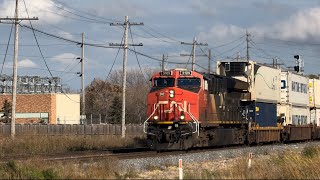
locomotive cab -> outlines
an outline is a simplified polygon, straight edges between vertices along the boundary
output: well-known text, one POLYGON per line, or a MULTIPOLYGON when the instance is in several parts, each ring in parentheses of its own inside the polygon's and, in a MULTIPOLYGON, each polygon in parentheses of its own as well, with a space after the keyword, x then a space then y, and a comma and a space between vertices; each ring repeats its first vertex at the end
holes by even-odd
POLYGON ((200 101, 204 96, 207 86, 207 80, 205 80, 201 74, 193 71, 188 71, 185 69, 175 69, 173 70, 160 72, 154 75, 151 80, 152 82, 152 87, 148 96, 147 102, 148 104, 148 118, 144 124, 144 130, 150 140, 149 147, 159 149, 168 149, 169 146, 179 146, 184 149, 192 146, 192 144, 185 144, 181 141, 184 139, 190 138, 199 134, 199 129, 200 109, 204 107, 206 103, 200 101))

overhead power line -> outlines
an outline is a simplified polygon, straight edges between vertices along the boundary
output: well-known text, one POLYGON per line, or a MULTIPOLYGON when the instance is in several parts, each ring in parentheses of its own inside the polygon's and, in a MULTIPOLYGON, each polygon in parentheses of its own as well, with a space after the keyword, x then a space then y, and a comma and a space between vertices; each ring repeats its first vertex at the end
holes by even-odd
MULTIPOLYGON (((142 69, 138 58, 137 53, 135 53, 135 56, 139 67, 143 77, 147 85, 149 85, 150 89, 151 88, 150 84, 149 84, 147 79, 145 77, 142 69)), ((134 44, 134 42, 132 34, 131 28, 129 25, 129 29, 132 41, 132 44, 134 44)), ((133 46, 134 51, 135 49, 135 47, 133 46)))
MULTIPOLYGON (((51 77, 55 80, 53 75, 50 69, 49 68, 49 67, 45 58, 39 44, 37 37, 35 33, 35 29, 34 29, 30 19, 29 16, 28 10, 26 5, 25 0, 23 0, 27 15, 29 19, 30 27, 32 29, 33 35, 35 39, 37 45, 42 58, 49 73, 51 77)), ((75 101, 68 96, 63 90, 62 88, 61 91, 67 98, 76 103, 81 103, 79 102, 75 101)), ((57 83, 56 81, 55 83, 57 83)))
POLYGON ((244 35, 239 38, 231 41, 225 44, 219 45, 212 47, 211 48, 211 49, 223 47, 234 43, 244 38, 246 35, 244 35))
POLYGON ((231 52, 242 45, 247 41, 244 40, 240 42, 240 43, 233 47, 229 49, 213 56, 217 57, 221 57, 220 56, 229 52, 231 52))
POLYGON ((4 58, 1 69, 0 76, 2 75, 3 70, 6 59, 7 54, 9 47, 10 42, 13 29, 13 25, 14 27, 13 23, 10 30, 10 34, 8 39, 8 43, 7 44, 5 53, 4 58))
MULTIPOLYGON (((139 55, 143 56, 150 59, 161 62, 163 62, 163 59, 159 59, 146 54, 142 53, 130 48, 128 48, 128 50, 138 54, 139 55)), ((164 62, 171 64, 180 64, 185 65, 185 62, 176 62, 165 60, 164 62)))
MULTIPOLYGON (((83 44, 82 43, 82 42, 74 40, 69 39, 55 35, 42 31, 26 25, 21 25, 21 26, 36 32, 41 33, 48 36, 58 39, 73 43, 79 45, 83 44)), ((89 46, 95 47, 108 48, 114 48, 116 47, 112 47, 105 45, 100 44, 84 43, 84 45, 89 46)))
MULTIPOLYGON (((76 16, 88 18, 89 17, 87 17, 81 14, 85 14, 90 16, 93 17, 101 19, 100 21, 103 20, 108 23, 115 22, 122 22, 118 20, 109 19, 104 17, 99 16, 95 14, 90 13, 85 11, 80 10, 67 5, 67 4, 62 2, 59 0, 53 0, 61 4, 65 7, 67 7, 67 8, 81 13, 80 15, 76 13, 73 13, 77 15, 76 16)), ((53 4, 56 6, 57 6, 57 4, 53 4)), ((65 10, 64 7, 63 10, 65 10)))

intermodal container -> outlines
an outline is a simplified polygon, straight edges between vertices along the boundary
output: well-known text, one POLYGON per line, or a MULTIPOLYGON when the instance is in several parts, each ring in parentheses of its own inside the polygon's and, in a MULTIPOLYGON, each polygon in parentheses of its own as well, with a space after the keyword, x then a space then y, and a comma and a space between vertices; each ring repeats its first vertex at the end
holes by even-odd
POLYGON ((310 123, 315 124, 319 127, 320 125, 320 109, 311 109, 310 112, 310 123))
POLYGON ((295 106, 287 104, 279 104, 277 108, 277 110, 278 118, 283 121, 282 122, 283 125, 304 125, 311 124, 310 119, 310 111, 309 107, 305 106, 306 107, 300 106, 295 106))
POLYGON ((309 79, 309 104, 310 108, 320 108, 320 80, 318 79, 309 79))
POLYGON ((265 126, 276 126, 277 124, 277 104, 272 103, 258 102, 252 102, 248 107, 247 105, 248 111, 248 120, 251 122, 255 122, 256 124, 256 125, 264 127, 265 126))
POLYGON ((295 106, 308 106, 309 104, 309 91, 308 87, 309 83, 309 78, 300 74, 297 74, 293 72, 287 71, 285 72, 281 72, 281 91, 280 95, 281 97, 281 104, 289 104, 295 106))
POLYGON ((254 61, 218 61, 217 64, 217 71, 216 69, 217 74, 224 76, 229 76, 243 81, 249 83, 248 93, 250 93, 250 98, 248 98, 248 101, 253 101, 271 103, 279 103, 280 101, 281 69, 276 68, 268 65, 258 63, 254 61))

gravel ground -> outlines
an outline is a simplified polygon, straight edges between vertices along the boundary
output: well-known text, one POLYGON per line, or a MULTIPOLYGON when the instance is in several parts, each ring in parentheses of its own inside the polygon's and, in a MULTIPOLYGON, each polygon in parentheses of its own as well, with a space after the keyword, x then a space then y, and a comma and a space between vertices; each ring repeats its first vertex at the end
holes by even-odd
POLYGON ((266 155, 275 153, 279 153, 287 151, 296 151, 300 152, 304 148, 308 146, 319 146, 320 142, 305 142, 301 143, 282 144, 274 145, 269 145, 246 147, 232 147, 229 149, 224 148, 218 149, 214 149, 203 152, 182 153, 178 155, 173 155, 161 156, 160 152, 159 157, 143 158, 121 160, 119 165, 124 172, 130 170, 140 171, 144 171, 154 167, 160 168, 163 167, 165 168, 169 166, 178 166, 179 159, 182 159, 184 164, 197 163, 211 161, 222 161, 228 159, 244 156, 248 156, 249 153, 252 153, 254 159, 254 155, 266 155))

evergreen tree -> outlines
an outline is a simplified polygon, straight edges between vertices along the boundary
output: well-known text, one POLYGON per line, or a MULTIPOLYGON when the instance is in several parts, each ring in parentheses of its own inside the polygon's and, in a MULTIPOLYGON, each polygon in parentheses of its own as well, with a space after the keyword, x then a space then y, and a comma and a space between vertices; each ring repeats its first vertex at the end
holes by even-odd
POLYGON ((117 124, 121 122, 122 104, 119 96, 115 96, 112 101, 111 105, 108 112, 108 118, 110 123, 114 123, 117 124))
POLYGON ((12 108, 11 110, 12 107, 10 102, 6 99, 4 102, 2 109, 3 114, 4 113, 1 117, 1 122, 6 123, 10 123, 11 121, 11 112, 12 108))

